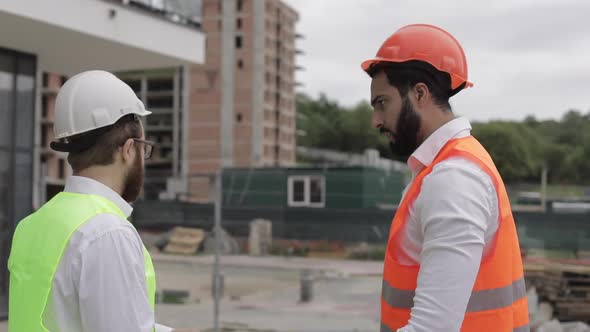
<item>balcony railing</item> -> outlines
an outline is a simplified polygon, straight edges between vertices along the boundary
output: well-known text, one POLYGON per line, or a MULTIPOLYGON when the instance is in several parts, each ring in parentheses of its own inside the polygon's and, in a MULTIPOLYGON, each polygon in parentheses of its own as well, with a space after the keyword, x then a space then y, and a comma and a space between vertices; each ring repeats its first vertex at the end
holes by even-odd
POLYGON ((201 0, 102 0, 113 3, 116 3, 134 8, 163 18, 172 22, 201 29, 201 0))

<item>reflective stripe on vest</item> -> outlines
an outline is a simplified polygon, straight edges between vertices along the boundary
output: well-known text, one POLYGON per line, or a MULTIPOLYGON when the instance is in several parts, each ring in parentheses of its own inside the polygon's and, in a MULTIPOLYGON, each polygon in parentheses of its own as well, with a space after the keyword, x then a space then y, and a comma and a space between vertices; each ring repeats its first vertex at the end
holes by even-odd
POLYGON ((420 193, 423 179, 431 172, 435 165, 448 158, 459 157, 469 160, 477 165, 490 176, 498 195, 499 223, 494 240, 494 244, 489 253, 481 262, 461 326, 461 332, 486 332, 509 331, 523 332, 528 330, 529 317, 523 269, 518 238, 507 194, 501 178, 490 156, 476 139, 471 136, 449 141, 441 150, 433 162, 417 174, 399 206, 391 225, 385 258, 381 304, 381 331, 393 331, 407 325, 410 319, 420 267, 419 263, 412 265, 399 264, 398 258, 405 255, 404 249, 399 247, 402 242, 403 231, 408 218, 409 210, 420 193))
MULTIPOLYGON (((490 310, 502 308, 510 305, 526 296, 526 291, 524 278, 520 278, 509 285, 501 288, 473 291, 470 297, 467 307, 466 312, 474 312, 490 310)), ((383 299, 392 307, 397 308, 411 309, 413 306, 413 299, 415 295, 415 290, 407 290, 397 289, 391 286, 384 279, 383 283, 382 294, 383 299)))
MULTIPOLYGON (((530 328, 529 324, 526 324, 526 325, 519 327, 513 329, 512 332, 530 332, 530 328)), ((386 325, 382 323, 381 325, 380 332, 395 332, 397 331, 393 330, 386 325)))
MULTIPOLYGON (((36 212, 26 218, 18 224, 13 239, 9 262, 10 277, 9 300, 9 331, 19 332, 24 331, 31 332, 48 331, 43 322, 44 311, 52 288, 54 276, 62 256, 73 233, 88 220, 99 214, 115 214, 126 220, 124 213, 112 202, 105 198, 99 196, 70 193, 59 193, 36 212)), ((146 284, 151 307, 155 307, 155 275, 150 255, 144 247, 144 260, 146 275, 146 284)))

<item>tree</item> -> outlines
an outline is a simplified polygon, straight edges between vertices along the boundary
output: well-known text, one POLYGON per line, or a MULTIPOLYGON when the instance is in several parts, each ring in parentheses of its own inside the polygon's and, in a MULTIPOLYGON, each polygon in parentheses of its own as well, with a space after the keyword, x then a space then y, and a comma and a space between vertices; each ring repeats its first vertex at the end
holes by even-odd
POLYGON ((340 107, 336 102, 331 101, 323 94, 316 101, 305 95, 297 95, 297 110, 298 114, 297 129, 305 135, 298 138, 298 144, 302 146, 335 150, 347 152, 362 153, 365 149, 374 148, 383 149, 387 147, 387 139, 371 126, 372 107, 366 102, 362 102, 351 108, 340 107))
POLYGON ((560 128, 561 130, 558 131, 557 142, 558 143, 570 145, 576 145, 580 143, 587 135, 584 131, 589 129, 588 126, 588 122, 580 112, 575 110, 569 110, 562 118, 560 128))
MULTIPOLYGON (((489 151, 505 181, 510 182, 538 182, 543 166, 549 167, 549 181, 553 183, 590 184, 590 112, 585 114, 573 109, 565 113, 560 120, 540 120, 530 114, 522 122, 510 121, 497 121, 473 124, 473 134, 489 151)), ((297 95, 297 130, 304 135, 298 136, 297 144, 302 146, 337 150, 345 152, 361 153, 367 148, 377 149, 383 157, 392 158, 387 139, 371 126, 372 107, 366 102, 362 102, 352 107, 343 107, 323 94, 316 99, 303 95, 297 95)))
POLYGON ((516 181, 532 177, 538 166, 534 159, 533 152, 519 127, 509 122, 493 122, 487 124, 474 126, 473 134, 482 144, 488 151, 492 157, 501 175, 506 182, 516 181))
POLYGON ((590 178, 590 138, 586 137, 587 138, 574 148, 571 151, 568 155, 564 158, 565 162, 562 168, 563 174, 561 174, 562 177, 567 175, 567 179, 574 183, 587 183, 590 178))

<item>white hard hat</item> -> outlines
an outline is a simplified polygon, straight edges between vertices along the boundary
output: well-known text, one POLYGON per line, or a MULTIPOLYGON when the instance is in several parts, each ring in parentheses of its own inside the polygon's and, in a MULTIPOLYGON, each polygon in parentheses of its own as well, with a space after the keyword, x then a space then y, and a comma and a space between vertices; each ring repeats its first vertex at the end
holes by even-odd
POLYGON ((129 86, 114 75, 105 71, 94 70, 80 73, 69 79, 62 87, 57 96, 54 129, 55 139, 59 140, 113 125, 122 117, 129 114, 135 114, 139 116, 145 116, 152 113, 145 109, 144 105, 134 92, 129 86))

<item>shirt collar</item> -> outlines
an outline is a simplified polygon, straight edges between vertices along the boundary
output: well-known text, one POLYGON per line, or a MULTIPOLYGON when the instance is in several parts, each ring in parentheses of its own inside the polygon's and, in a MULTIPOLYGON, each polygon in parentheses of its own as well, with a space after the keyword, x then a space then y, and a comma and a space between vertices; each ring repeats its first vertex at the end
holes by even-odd
POLYGON ((470 122, 465 117, 459 117, 448 122, 435 131, 422 143, 410 157, 407 162, 408 166, 413 173, 420 171, 421 169, 430 165, 443 147, 452 139, 466 137, 470 135, 471 127, 470 122))
POLYGON ((126 217, 130 216, 133 210, 130 204, 125 201, 120 195, 104 184, 88 177, 72 176, 67 179, 64 191, 66 192, 83 194, 96 195, 107 199, 112 202, 124 213, 126 217))

